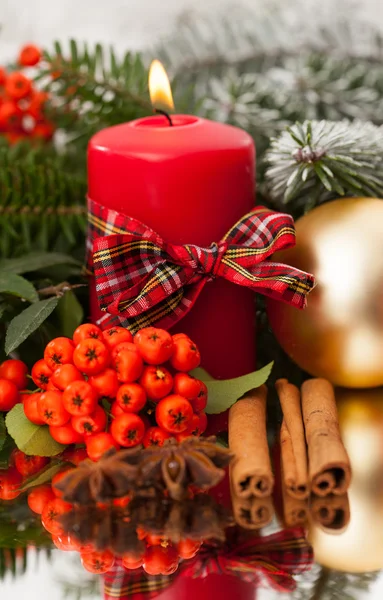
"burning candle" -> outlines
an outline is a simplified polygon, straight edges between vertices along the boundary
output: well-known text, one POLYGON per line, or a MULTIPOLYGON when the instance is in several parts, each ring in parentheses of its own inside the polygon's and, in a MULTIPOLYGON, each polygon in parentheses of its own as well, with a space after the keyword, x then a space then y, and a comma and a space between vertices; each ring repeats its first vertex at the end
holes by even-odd
MULTIPOLYGON (((251 210, 254 204, 255 176, 255 150, 252 138, 245 132, 237 128, 190 115, 164 115, 158 114, 102 130, 90 140, 88 154, 88 168, 89 198, 106 207, 138 219, 154 230, 166 241, 176 244, 193 244, 205 247, 220 241, 237 220, 251 210)), ((190 311, 171 332, 184 331, 199 345, 204 366, 215 378, 231 378, 253 371, 255 363, 255 317, 254 294, 249 290, 221 279, 208 282, 190 311)), ((169 81, 160 63, 156 60, 150 74, 150 91, 153 105, 172 109, 173 103, 169 81)), ((101 317, 94 287, 91 294, 91 315, 94 321, 101 317)))

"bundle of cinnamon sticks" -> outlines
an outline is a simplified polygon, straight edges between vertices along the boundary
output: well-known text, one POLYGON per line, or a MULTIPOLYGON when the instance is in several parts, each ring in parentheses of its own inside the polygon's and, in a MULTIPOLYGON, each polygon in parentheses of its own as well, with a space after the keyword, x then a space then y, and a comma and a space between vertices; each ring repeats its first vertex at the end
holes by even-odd
POLYGON ((341 438, 333 386, 328 380, 316 378, 305 381, 300 390, 285 379, 281 379, 276 382, 276 387, 283 413, 283 420, 280 433, 282 476, 288 494, 298 499, 306 498, 311 492, 320 497, 326 496, 330 494, 339 495, 345 494, 349 487, 351 479, 351 468, 349 458, 341 438))
MULTIPOLYGON (((290 505, 289 498, 301 502, 299 507, 294 507, 297 523, 306 518, 305 502, 311 493, 319 497, 331 495, 342 496, 347 492, 351 478, 351 468, 349 459, 340 435, 334 392, 332 385, 325 379, 312 379, 305 382, 300 390, 285 379, 281 379, 276 382, 276 388, 283 412, 283 420, 280 432, 281 454, 281 466, 285 505, 290 505)), ((229 413, 229 447, 234 456, 230 469, 230 476, 233 510, 237 523, 248 528, 258 528, 270 522, 273 514, 269 500, 274 487, 274 479, 267 440, 266 413, 267 389, 265 385, 249 392, 232 406, 229 413)))

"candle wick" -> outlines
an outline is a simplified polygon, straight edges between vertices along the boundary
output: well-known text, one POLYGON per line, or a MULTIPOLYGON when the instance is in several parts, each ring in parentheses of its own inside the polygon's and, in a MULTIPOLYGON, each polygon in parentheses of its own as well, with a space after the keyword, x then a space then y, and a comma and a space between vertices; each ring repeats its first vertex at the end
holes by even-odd
POLYGON ((155 109, 155 112, 164 116, 165 116, 168 121, 169 125, 169 126, 173 126, 173 123, 171 117, 166 111, 159 109, 155 109))

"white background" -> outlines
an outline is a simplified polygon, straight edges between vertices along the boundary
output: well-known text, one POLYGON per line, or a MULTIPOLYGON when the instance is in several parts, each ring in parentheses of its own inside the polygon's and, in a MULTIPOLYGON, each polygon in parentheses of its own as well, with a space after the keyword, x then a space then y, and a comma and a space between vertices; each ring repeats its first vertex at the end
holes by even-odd
MULTIPOLYGON (((257 11, 267 0, 238 0, 234 3, 226 4, 225 0, 0 0, 0 61, 13 60, 17 50, 22 43, 31 41, 43 46, 49 46, 54 39, 66 40, 71 37, 92 42, 114 43, 121 50, 126 48, 137 49, 151 45, 167 34, 175 27, 180 16, 195 11, 219 15, 226 14, 235 16, 241 7, 252 8, 256 17, 257 11)), ((29 600, 62 600, 62 590, 57 584, 57 578, 72 570, 67 560, 58 554, 52 565, 40 559, 38 567, 32 559, 27 575, 14 581, 9 578, 0 584, 0 600, 9 600, 25 598, 29 600)), ((356 19, 362 18, 375 23, 383 29, 383 0, 361 0, 354 2, 350 0, 347 13, 355 14, 356 19)), ((327 13, 330 21, 339 0, 304 0, 305 8, 314 20, 318 8, 327 13)), ((369 600, 380 600, 383 596, 383 581, 377 581, 373 587, 373 592, 368 596, 369 600)), ((299 10, 294 0, 279 0, 289 2, 291 13, 299 15, 299 10)), ((274 594, 263 592, 257 594, 257 600, 275 598, 274 594)))
MULTIPOLYGON (((180 15, 195 11, 219 15, 226 14, 234 17, 242 7, 251 8, 255 13, 274 0, 0 0, 0 58, 12 59, 20 43, 30 41, 45 45, 50 44, 53 39, 59 38, 64 40, 71 36, 85 40, 113 43, 122 48, 139 48, 148 44, 169 32, 175 26, 180 15)), ((383 19, 383 0, 346 0, 345 13, 354 14, 356 19, 363 18, 382 25, 383 19), (359 7, 361 10, 359 15, 354 7, 359 7)), ((342 0, 275 0, 289 6, 292 13, 300 14, 299 5, 304 4, 306 10, 311 7, 308 18, 315 19, 319 9, 327 11, 329 20, 333 18, 334 11, 343 4, 342 0)))

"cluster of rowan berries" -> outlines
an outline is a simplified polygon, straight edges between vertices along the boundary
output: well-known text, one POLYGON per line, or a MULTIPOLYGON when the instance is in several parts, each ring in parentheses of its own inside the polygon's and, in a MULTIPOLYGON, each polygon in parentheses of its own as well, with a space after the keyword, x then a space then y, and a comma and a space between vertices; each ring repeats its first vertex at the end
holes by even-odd
POLYGON ((189 435, 201 435, 206 428, 207 418, 204 412, 207 401, 207 389, 204 383, 186 372, 199 366, 200 356, 197 346, 184 334, 170 335, 167 331, 151 327, 142 329, 134 337, 127 329, 116 327, 103 331, 93 324, 83 324, 75 332, 72 339, 60 336, 47 344, 44 354, 44 358, 36 362, 32 369, 32 379, 40 390, 23 398, 24 412, 30 421, 39 425, 48 424, 51 437, 63 445, 85 443, 88 455, 92 460, 98 460, 109 447, 132 447, 142 443, 145 447, 153 444, 160 445, 169 437, 176 437, 180 440, 189 435))
MULTIPOLYGON (((32 487, 28 494, 28 504, 32 511, 40 515, 43 526, 52 536, 54 544, 62 550, 75 550, 80 552, 84 567, 91 572, 105 573, 113 566, 116 557, 109 551, 99 552, 90 544, 83 544, 64 532, 59 517, 72 509, 72 505, 64 501, 56 485, 69 469, 87 458, 98 461, 109 448, 162 445, 167 438, 174 437, 181 440, 188 436, 203 434, 207 424, 205 409, 207 402, 206 384, 186 372, 199 366, 200 355, 197 347, 186 334, 171 335, 164 330, 151 327, 140 330, 135 336, 122 327, 114 327, 105 331, 92 324, 84 324, 77 328, 72 339, 64 337, 55 338, 46 346, 43 359, 37 361, 32 369, 31 378, 39 390, 28 392, 28 368, 21 360, 8 360, 0 365, 0 411, 9 411, 18 403, 22 403, 26 417, 36 425, 48 425, 51 436, 58 442, 68 446, 59 457, 66 463, 50 483, 32 487)), ((198 551, 200 543, 188 539, 176 544, 140 530, 138 534, 144 543, 142 553, 124 555, 122 563, 128 570, 143 567, 148 574, 171 574, 177 569, 180 559, 192 558, 198 551)), ((0 500, 12 500, 20 494, 23 483, 49 465, 49 457, 29 456, 17 448, 12 454, 8 469, 0 470, 0 500)), ((124 508, 130 501, 128 497, 114 500, 114 504, 124 508)))
MULTIPOLYGON (((22 402, 26 417, 35 425, 48 425, 52 439, 64 445, 84 445, 88 457, 96 462, 109 448, 132 447, 142 443, 144 447, 163 444, 166 439, 174 436, 179 441, 191 435, 201 435, 207 427, 207 417, 204 411, 207 403, 207 387, 203 382, 187 373, 199 365, 200 355, 197 347, 186 334, 170 335, 167 331, 151 327, 142 329, 134 337, 126 328, 116 327, 103 331, 94 324, 84 324, 77 328, 72 339, 65 337, 56 338, 47 344, 43 359, 38 360, 32 368, 31 377, 38 390, 27 392, 28 368, 21 360, 8 360, 0 365, 0 411, 10 411, 17 403, 22 402)), ((0 499, 3 492, 0 482, 0 499)))
POLYGON ((44 106, 48 98, 48 94, 36 88, 32 80, 22 71, 22 67, 34 67, 41 61, 41 50, 34 45, 30 44, 22 48, 17 59, 20 70, 8 72, 0 66, 0 134, 6 138, 10 144, 15 143, 26 138, 47 140, 52 137, 54 130, 52 123, 48 120, 44 111, 44 106))

